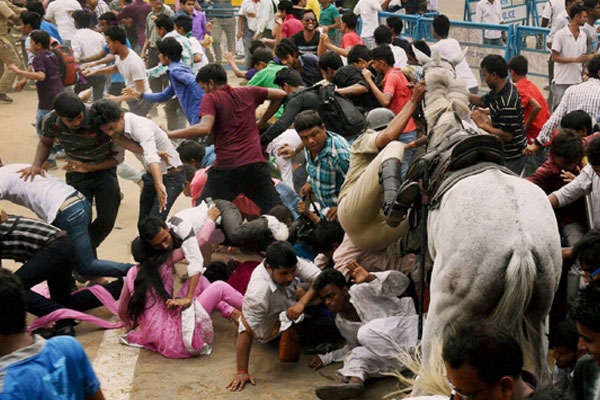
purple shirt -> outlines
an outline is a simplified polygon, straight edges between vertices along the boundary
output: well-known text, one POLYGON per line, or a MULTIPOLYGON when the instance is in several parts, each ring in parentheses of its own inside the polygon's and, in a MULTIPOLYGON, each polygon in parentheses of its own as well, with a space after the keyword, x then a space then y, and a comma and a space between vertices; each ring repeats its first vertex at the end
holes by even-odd
POLYGON ((59 69, 59 64, 58 59, 52 51, 47 50, 38 54, 33 58, 32 65, 35 72, 44 72, 46 76, 43 81, 36 81, 36 87, 38 95, 38 109, 43 110, 52 110, 54 97, 64 91, 59 69))
POLYGON ((142 0, 134 0, 136 1, 126 6, 118 15, 118 19, 128 18, 132 18, 133 25, 137 33, 138 44, 143 45, 146 39, 145 32, 145 28, 146 18, 148 14, 152 9, 152 6, 142 0))
MULTIPOLYGON (((205 13, 201 11, 194 10, 192 16, 192 23, 193 21, 192 29, 192 33, 195 38, 200 42, 204 39, 205 33, 206 33, 205 28, 207 20, 205 13)), ((183 15, 190 15, 181 8, 173 17, 174 21, 178 16, 183 15)))

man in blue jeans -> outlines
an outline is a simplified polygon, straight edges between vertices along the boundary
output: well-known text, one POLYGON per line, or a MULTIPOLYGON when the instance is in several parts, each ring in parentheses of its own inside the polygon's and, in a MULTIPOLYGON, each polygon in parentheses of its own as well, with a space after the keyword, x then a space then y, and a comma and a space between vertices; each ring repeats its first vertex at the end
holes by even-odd
POLYGON ((100 277, 104 276, 119 277, 124 276, 132 265, 128 264, 96 259, 88 230, 92 214, 91 205, 83 195, 74 188, 58 178, 49 174, 37 175, 29 182, 25 182, 20 176, 30 168, 29 164, 15 164, 3 165, 0 161, 0 199, 8 200, 32 210, 40 219, 61 229, 67 231, 75 247, 77 263, 76 272, 85 277, 100 277))

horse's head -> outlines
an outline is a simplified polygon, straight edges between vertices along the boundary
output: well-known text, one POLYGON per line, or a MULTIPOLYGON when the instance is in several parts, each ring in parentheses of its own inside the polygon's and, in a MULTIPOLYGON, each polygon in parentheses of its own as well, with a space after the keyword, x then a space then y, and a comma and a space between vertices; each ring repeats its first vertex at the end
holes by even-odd
POLYGON ((448 133, 453 132, 457 129, 462 127, 461 121, 469 118, 468 93, 464 81, 456 79, 454 66, 463 60, 465 52, 448 60, 441 57, 438 52, 434 57, 429 57, 413 47, 418 60, 424 64, 423 73, 427 90, 425 96, 425 117, 427 121, 430 146, 434 146, 442 140, 448 133))

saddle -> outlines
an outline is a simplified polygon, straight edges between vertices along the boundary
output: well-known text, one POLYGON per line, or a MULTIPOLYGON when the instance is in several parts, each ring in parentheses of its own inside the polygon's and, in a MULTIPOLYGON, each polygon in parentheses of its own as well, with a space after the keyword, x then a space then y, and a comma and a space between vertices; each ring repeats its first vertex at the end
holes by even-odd
POLYGON ((420 239, 424 221, 419 205, 425 204, 430 208, 434 206, 432 199, 436 202, 442 197, 437 195, 442 185, 445 193, 452 185, 460 180, 459 176, 466 170, 465 174, 472 174, 471 170, 479 164, 487 169, 491 165, 504 166, 505 162, 503 144, 499 138, 493 135, 484 134, 471 130, 458 129, 448 135, 445 140, 415 160, 410 164, 406 179, 399 191, 399 196, 412 196, 413 211, 410 215, 410 230, 404 237, 402 241, 403 254, 419 252, 421 243, 420 239), (451 185, 443 185, 449 175, 453 177, 451 185), (415 190, 417 186, 421 190, 415 190))

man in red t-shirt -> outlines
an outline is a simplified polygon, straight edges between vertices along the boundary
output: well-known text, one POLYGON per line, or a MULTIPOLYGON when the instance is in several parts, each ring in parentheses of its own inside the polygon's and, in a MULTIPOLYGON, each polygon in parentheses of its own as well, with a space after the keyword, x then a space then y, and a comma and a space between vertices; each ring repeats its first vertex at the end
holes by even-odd
MULTIPOLYGON (((412 91, 408 86, 408 81, 401 69, 392 67, 395 62, 393 53, 389 45, 385 44, 372 49, 369 54, 371 58, 372 65, 378 75, 383 76, 383 87, 381 90, 375 83, 371 71, 365 68, 362 73, 372 92, 381 105, 390 109, 397 115, 411 99, 412 91)), ((412 116, 398 140, 407 144, 417 139, 416 125, 412 116)), ((414 156, 415 150, 406 148, 404 154, 404 159, 402 165, 402 180, 404 180, 411 161, 414 156)))
POLYGON ((347 57, 352 47, 358 44, 364 44, 360 36, 355 32, 358 22, 358 17, 353 12, 349 11, 342 15, 341 24, 341 30, 344 35, 341 43, 341 47, 339 47, 330 42, 328 35, 321 35, 317 54, 320 58, 328 49, 343 57, 347 57))
POLYGON ((233 200, 238 194, 243 193, 260 207, 262 215, 266 213, 273 207, 282 203, 271 181, 269 166, 260 145, 259 130, 277 110, 287 94, 282 90, 257 87, 232 88, 227 82, 227 73, 220 64, 210 64, 200 69, 196 79, 205 92, 200 111, 201 119, 199 123, 184 129, 169 132, 169 138, 196 138, 214 133, 216 160, 208 175, 207 183, 198 201, 210 197, 214 199, 233 200), (255 109, 266 100, 271 100, 270 105, 257 123, 255 119, 255 109))
MULTIPOLYGON (((534 143, 545 122, 550 118, 551 113, 543 95, 534 83, 527 79, 528 65, 528 61, 524 56, 518 55, 509 60, 508 67, 511 80, 516 86, 521 99, 524 112, 524 119, 528 145, 534 143)), ((531 176, 547 159, 548 155, 547 151, 541 151, 532 155, 526 156, 525 166, 523 172, 523 177, 531 176)))

